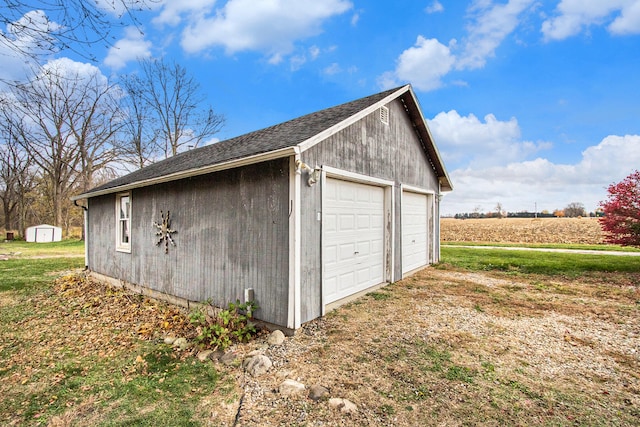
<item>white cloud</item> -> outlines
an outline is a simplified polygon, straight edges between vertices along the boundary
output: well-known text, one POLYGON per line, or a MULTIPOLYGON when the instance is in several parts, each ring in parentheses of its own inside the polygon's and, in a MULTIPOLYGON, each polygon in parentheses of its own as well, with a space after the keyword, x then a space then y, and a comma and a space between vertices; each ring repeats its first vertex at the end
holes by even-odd
POLYGON ((333 16, 342 14, 352 8, 351 2, 344 0, 307 1, 293 0, 277 0, 258 2, 251 0, 230 0, 220 9, 216 9, 214 17, 207 14, 199 14, 183 32, 181 44, 186 51, 193 53, 217 46, 223 46, 228 54, 249 50, 263 51, 270 56, 270 62, 275 63, 280 62, 283 56, 291 53, 295 41, 313 36, 322 32, 322 25, 325 20, 333 16))
POLYGON ((309 48, 309 52, 311 60, 316 60, 320 53, 320 49, 316 46, 314 45, 309 48))
POLYGON ((623 136, 609 135, 599 143, 584 150, 580 161, 574 164, 562 164, 554 163, 543 157, 528 161, 513 162, 505 166, 478 167, 454 169, 450 174, 454 185, 454 191, 443 198, 442 211, 445 215, 472 211, 477 205, 485 212, 492 211, 498 202, 502 203, 505 209, 512 211, 533 211, 536 204, 539 211, 546 210, 562 209, 572 202, 582 202, 588 211, 596 210, 599 202, 605 199, 607 186, 614 182, 618 182, 638 167, 640 163, 640 135, 629 135, 623 136))
POLYGON ((69 58, 64 57, 49 61, 43 65, 40 73, 45 76, 50 73, 59 76, 66 76, 71 77, 74 79, 78 78, 83 79, 94 79, 99 83, 105 85, 109 85, 107 77, 103 75, 100 69, 93 64, 80 62, 75 61, 69 58))
POLYGON ((521 140, 521 132, 517 121, 514 117, 507 121, 500 121, 492 114, 485 115, 483 122, 472 114, 462 116, 454 110, 437 114, 433 119, 428 121, 429 127, 448 167, 460 168, 498 165, 523 160, 539 151, 550 148, 550 143, 535 143, 521 140))
POLYGON ((561 0, 556 9, 557 15, 544 21, 541 30, 546 40, 561 40, 578 34, 590 26, 609 24, 607 28, 611 33, 619 35, 626 34, 640 34, 640 0, 561 0))
POLYGON ((436 0, 434 0, 430 5, 425 8, 425 12, 429 14, 437 13, 439 12, 443 12, 444 8, 440 2, 436 0))
POLYGON ((342 72, 342 68, 340 67, 338 63, 332 63, 332 64, 328 66, 323 69, 323 74, 330 75, 334 75, 339 73, 342 72))
POLYGON ((378 78, 378 81, 381 86, 388 88, 399 85, 403 81, 408 81, 412 83, 416 89, 426 91, 432 90, 436 89, 442 85, 441 78, 450 71, 455 61, 454 57, 451 53, 450 47, 442 44, 436 39, 427 39, 420 35, 417 38, 415 45, 402 52, 397 61, 396 69, 392 72, 385 73, 378 78))
POLYGON ((519 17, 525 10, 531 6, 534 0, 511 0, 505 4, 494 4, 483 2, 476 2, 470 11, 474 16, 474 20, 468 27, 468 35, 463 42, 464 48, 456 63, 456 69, 473 69, 483 67, 486 63, 487 58, 493 57, 497 48, 508 35, 513 32, 519 22, 519 17))
POLYGON ((29 71, 37 66, 35 58, 39 56, 48 54, 54 51, 53 39, 48 36, 49 32, 57 32, 61 27, 56 23, 49 20, 43 11, 30 11, 18 20, 8 24, 5 31, 0 30, 0 55, 2 62, 0 69, 0 79, 4 79, 16 81, 22 80, 29 71))
POLYGON ((183 15, 187 15, 188 17, 200 15, 210 12, 212 8, 215 4, 217 0, 182 0, 178 1, 174 0, 166 0, 161 3, 162 7, 160 14, 153 19, 152 22, 157 25, 162 25, 177 26, 183 21, 183 15))
POLYGON ((608 28, 610 32, 617 35, 634 34, 640 34, 640 1, 634 1, 629 5, 621 9, 620 15, 610 24, 608 28))
MULTIPOLYGON (((309 61, 314 61, 320 56, 321 50, 317 46, 313 45, 305 52, 296 55, 292 55, 289 59, 291 71, 296 71, 300 69, 303 65, 309 61)), ((281 57, 278 58, 281 60, 281 57)))
POLYGON ((130 27, 126 29, 124 38, 119 40, 109 49, 108 54, 103 63, 115 70, 123 68, 127 62, 152 56, 150 50, 152 46, 151 42, 144 39, 144 35, 135 27, 130 27))
MULTIPOLYGON (((534 4, 534 0, 511 0, 504 4, 497 4, 484 0, 476 0, 469 9, 469 13, 472 18, 472 22, 467 27, 468 36, 462 41, 460 54, 455 54, 458 44, 454 38, 447 47, 436 39, 427 39, 419 35, 415 45, 402 52, 396 61, 397 65, 395 70, 386 72, 378 77, 378 84, 385 88, 393 87, 403 82, 410 82, 419 90, 427 91, 434 90, 442 86, 442 78, 454 69, 460 70, 482 68, 486 63, 487 58, 493 57, 497 48, 510 33, 517 27, 521 14, 534 4)), ((429 7, 438 9, 435 2, 429 7)))

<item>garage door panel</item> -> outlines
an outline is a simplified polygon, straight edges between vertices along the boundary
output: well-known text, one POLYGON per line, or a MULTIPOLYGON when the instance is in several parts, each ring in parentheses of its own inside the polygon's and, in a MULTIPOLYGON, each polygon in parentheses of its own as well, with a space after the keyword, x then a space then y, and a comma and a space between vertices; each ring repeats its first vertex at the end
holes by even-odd
POLYGON ((349 243, 341 244, 339 247, 339 259, 338 257, 339 262, 352 261, 356 256, 356 245, 350 242, 349 243))
POLYGON ((402 269, 403 273, 410 271, 428 264, 428 228, 427 199, 427 195, 408 192, 403 192, 401 225, 402 229, 402 269))
POLYGON ((336 263, 338 258, 337 253, 337 246, 333 245, 329 246, 326 246, 324 251, 323 258, 324 263, 328 266, 332 265, 336 263))
POLYGON ((384 190, 380 187, 328 178, 326 182, 326 195, 323 208, 324 218, 338 218, 337 229, 323 223, 323 235, 324 295, 325 303, 329 303, 383 282, 384 278, 384 190), (337 251, 331 251, 333 246, 338 247, 337 251))
POLYGON ((345 232, 352 231, 354 230, 356 222, 355 218, 353 214, 342 214, 338 217, 340 218, 339 223, 339 231, 345 232))
POLYGON ((325 291, 328 293, 333 294, 337 292, 338 286, 337 281, 338 283, 338 278, 336 277, 331 277, 324 281, 324 283, 325 291))

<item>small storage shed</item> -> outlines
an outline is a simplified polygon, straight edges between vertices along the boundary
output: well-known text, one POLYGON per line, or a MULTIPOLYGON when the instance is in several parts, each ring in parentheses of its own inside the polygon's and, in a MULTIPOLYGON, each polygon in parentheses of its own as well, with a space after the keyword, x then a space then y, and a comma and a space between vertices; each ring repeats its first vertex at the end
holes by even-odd
POLYGON ((62 228, 54 226, 45 224, 33 226, 26 228, 26 241, 29 242, 44 243, 61 241, 62 237, 62 228))
POLYGON ((354 297, 391 282, 439 260, 439 203, 442 194, 453 187, 410 84, 293 119, 284 123, 176 155, 78 195, 73 200, 86 199, 87 267, 98 277, 128 284, 148 294, 184 304, 209 300, 220 307, 251 294, 260 308, 254 313, 257 319, 292 330, 354 297))

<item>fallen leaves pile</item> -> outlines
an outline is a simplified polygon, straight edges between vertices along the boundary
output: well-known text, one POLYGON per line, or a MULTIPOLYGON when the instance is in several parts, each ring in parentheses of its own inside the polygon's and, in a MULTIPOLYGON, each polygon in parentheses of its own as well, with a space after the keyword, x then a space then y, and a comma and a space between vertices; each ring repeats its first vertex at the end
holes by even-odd
POLYGON ((190 336, 194 335, 194 329, 191 325, 186 311, 178 307, 174 306, 133 293, 125 289, 115 288, 111 286, 94 280, 84 275, 70 274, 56 280, 53 290, 66 300, 68 309, 67 315, 83 318, 90 323, 94 320, 99 321, 102 326, 107 326, 113 331, 128 338, 149 339, 158 338, 170 333, 177 336, 190 336), (91 309, 91 316, 87 319, 83 314, 87 309, 91 309))
POLYGON ((10 348, 14 345, 27 351, 16 351, 6 362, 5 369, 9 370, 14 366, 21 367, 8 379, 12 383, 26 384, 53 366, 68 363, 71 358, 105 358, 114 357, 132 348, 139 339, 148 340, 159 339, 170 334, 177 336, 192 337, 195 331, 189 321, 187 312, 180 308, 98 282, 82 274, 71 273, 59 278, 49 290, 37 294, 27 301, 33 306, 32 314, 15 322, 14 329, 5 335, 6 340, 2 347, 10 348))

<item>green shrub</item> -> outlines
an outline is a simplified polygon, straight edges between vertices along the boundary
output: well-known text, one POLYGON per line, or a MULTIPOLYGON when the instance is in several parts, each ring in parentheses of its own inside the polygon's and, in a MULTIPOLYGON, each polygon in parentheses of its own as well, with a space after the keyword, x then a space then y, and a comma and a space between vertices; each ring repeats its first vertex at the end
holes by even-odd
MULTIPOLYGON (((227 309, 219 310, 215 316, 208 315, 204 307, 199 308, 190 313, 189 318, 191 323, 196 326, 198 333, 196 339, 200 345, 206 348, 225 350, 235 341, 242 342, 251 340, 257 333, 257 329, 254 323, 251 321, 253 312, 258 309, 258 305, 252 301, 241 303, 237 299, 235 303, 230 302, 227 309)), ((209 301, 208 305, 212 305, 209 301)))

